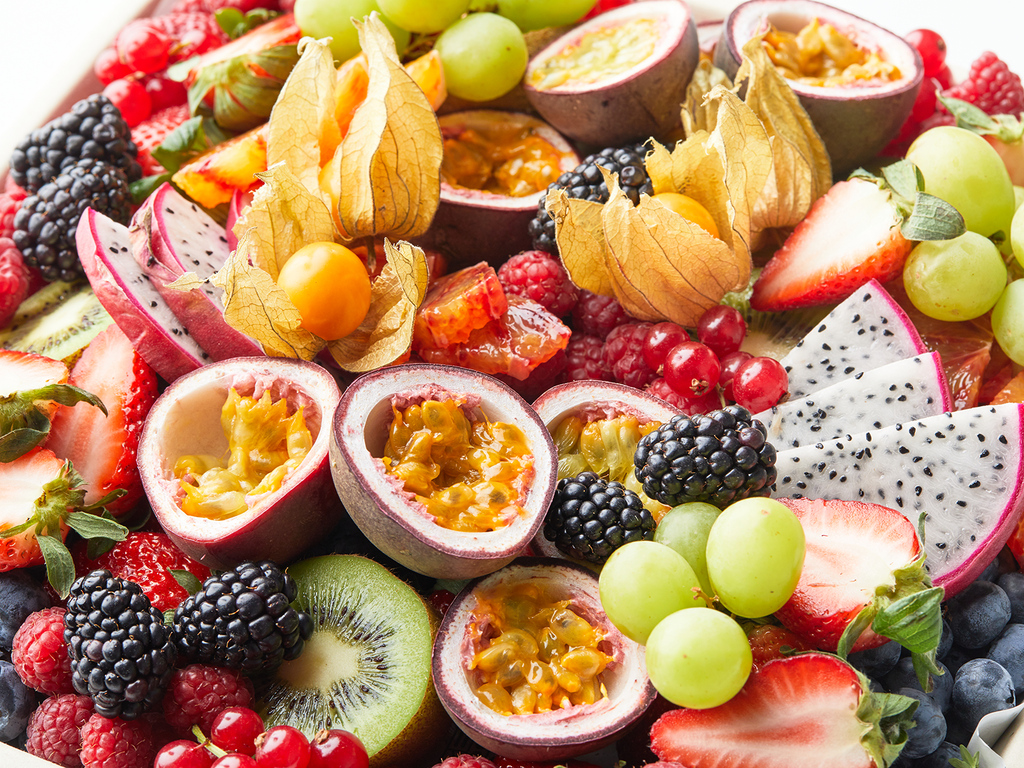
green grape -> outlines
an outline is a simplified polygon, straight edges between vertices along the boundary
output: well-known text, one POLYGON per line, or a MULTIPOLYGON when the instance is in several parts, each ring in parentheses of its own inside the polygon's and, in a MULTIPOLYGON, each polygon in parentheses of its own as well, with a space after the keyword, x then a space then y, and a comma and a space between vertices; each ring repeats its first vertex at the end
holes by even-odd
POLYGON ((945 321, 961 321, 976 318, 989 311, 998 299, 1006 284, 1007 272, 1005 264, 996 246, 989 239, 969 230, 953 240, 920 242, 913 250, 904 265, 903 280, 908 296, 915 307, 930 317, 945 321))
MULTIPOLYGON (((351 20, 364 18, 374 11, 381 12, 376 0, 296 0, 294 8, 295 20, 303 34, 316 38, 332 37, 331 50, 336 61, 346 61, 360 52, 360 48, 357 31, 351 20)), ((387 18, 381 17, 394 39, 399 55, 403 53, 410 40, 409 32, 400 28, 387 18)))
POLYGON ((1020 209, 1023 204, 1024 206, 1024 186, 1014 185, 1015 204, 1015 211, 1020 209))
POLYGON ((1013 252, 1018 262, 1024 265, 1024 206, 1020 206, 1015 214, 1011 224, 1010 235, 1010 239, 1013 252))
POLYGON ((907 151, 906 158, 918 166, 924 176, 926 192, 946 200, 962 214, 967 229, 987 237, 999 232, 1008 233, 1014 205, 1013 186, 1006 168, 998 153, 981 137, 967 130, 949 126, 940 126, 925 132, 915 140, 907 151))
POLYGON ((528 53, 522 33, 512 21, 492 13, 474 13, 459 20, 445 30, 436 41, 434 47, 440 55, 448 91, 457 97, 472 101, 485 101, 500 97, 512 89, 521 79, 528 63, 528 53))
POLYGON ((599 589, 603 609, 611 622, 626 636, 641 644, 646 643, 649 635, 656 625, 668 615, 683 609, 707 605, 693 591, 701 586, 697 576, 682 555, 665 545, 650 541, 636 541, 624 545, 615 550, 603 567, 599 579, 599 589))
POLYGON ((524 32, 534 30, 571 24, 582 18, 597 4, 597 0, 497 0, 497 13, 513 21, 524 32))
POLYGON ((995 338, 1005 353, 1017 364, 1024 365, 1024 280, 1015 280, 1008 285, 996 303, 991 315, 991 323, 995 338))
POLYGON ((381 12, 398 26, 411 32, 428 33, 440 32, 460 18, 469 8, 470 0, 431 0, 427 3, 422 0, 378 0, 381 12))
POLYGON ((651 682, 661 695, 676 705, 696 709, 706 709, 724 704, 739 692, 749 676, 752 666, 752 652, 745 633, 737 622, 722 612, 707 608, 692 608, 671 614, 658 624, 651 633, 646 648, 646 666, 651 682))
POLYGON ((713 505, 701 502, 690 502, 678 506, 669 511, 658 524, 654 536, 654 541, 667 545, 682 555, 691 566, 697 576, 703 591, 709 595, 713 594, 707 568, 706 555, 706 542, 712 526, 720 513, 719 509, 713 505))
POLYGON ((709 534, 706 551, 708 571, 711 583, 724 607, 733 613, 749 618, 767 616, 782 607, 791 595, 799 579, 805 552, 805 538, 801 524, 791 510, 779 501, 758 497, 754 497, 735 502, 722 511, 709 534))

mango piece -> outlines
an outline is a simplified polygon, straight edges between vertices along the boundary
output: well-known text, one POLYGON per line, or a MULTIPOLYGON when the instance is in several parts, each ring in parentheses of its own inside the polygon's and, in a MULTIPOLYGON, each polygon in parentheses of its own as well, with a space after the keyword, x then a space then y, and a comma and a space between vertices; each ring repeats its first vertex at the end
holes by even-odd
POLYGON ((220 204, 229 202, 235 190, 249 191, 261 184, 254 174, 267 170, 266 138, 268 125, 264 124, 213 148, 208 152, 184 165, 173 175, 172 180, 185 194, 206 208, 213 208, 220 204))

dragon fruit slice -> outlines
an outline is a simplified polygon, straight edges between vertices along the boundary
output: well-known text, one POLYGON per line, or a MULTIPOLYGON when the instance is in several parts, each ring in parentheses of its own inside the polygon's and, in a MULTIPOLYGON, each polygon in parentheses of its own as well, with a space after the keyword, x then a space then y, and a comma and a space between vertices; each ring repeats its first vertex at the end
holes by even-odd
POLYGON ((139 353, 158 374, 169 382, 188 372, 203 366, 209 357, 183 327, 133 257, 128 228, 89 208, 80 220, 76 235, 77 248, 82 265, 98 299, 139 353))
POLYGON ((131 233, 135 256, 144 272, 184 326, 213 360, 262 355, 263 351, 257 342, 229 325, 223 317, 223 290, 210 283, 189 291, 181 291, 167 286, 187 271, 195 272, 201 279, 209 278, 223 265, 230 253, 224 229, 195 204, 185 199, 168 184, 164 184, 149 197, 133 218, 131 233))
POLYGON ((1024 512, 1024 456, 1021 449, 1024 436, 1024 404, 1010 403, 948 413, 778 452, 776 496, 852 500, 877 503, 899 510, 916 524, 921 513, 925 513, 926 568, 935 584, 944 587, 948 596, 957 593, 978 576, 1003 547, 1024 512))
POLYGON ((797 399, 863 371, 927 352, 923 341, 907 315, 876 280, 871 280, 840 304, 796 345, 781 361, 789 376, 790 399, 797 399))
POLYGON ((870 429, 877 429, 893 424, 920 419, 952 410, 952 402, 940 355, 934 352, 888 364, 856 375, 819 390, 804 398, 792 399, 754 416, 768 427, 768 439, 779 449, 796 447, 870 429))

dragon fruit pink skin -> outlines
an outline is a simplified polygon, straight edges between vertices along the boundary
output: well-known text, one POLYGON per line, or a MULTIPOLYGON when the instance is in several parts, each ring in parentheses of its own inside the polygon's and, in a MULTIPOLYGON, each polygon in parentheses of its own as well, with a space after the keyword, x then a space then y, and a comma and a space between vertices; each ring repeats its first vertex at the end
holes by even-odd
POLYGON ((184 374, 201 367, 208 361, 208 356, 183 328, 137 264, 132 254, 128 229, 90 208, 81 218, 76 234, 77 248, 82 265, 98 299, 146 362, 169 383, 184 374))
POLYGON ((157 290, 183 325, 213 360, 262 355, 263 351, 257 342, 229 325, 224 319, 221 298, 222 290, 211 284, 188 291, 180 291, 166 286, 189 270, 205 280, 221 268, 230 253, 224 229, 193 203, 180 196, 169 184, 165 184, 152 194, 134 216, 130 230, 136 259, 157 290))
POLYGON ((253 198, 253 193, 247 191, 235 190, 230 201, 227 217, 225 236, 229 246, 232 250, 237 248, 238 239, 234 231, 234 225, 251 203, 253 198))

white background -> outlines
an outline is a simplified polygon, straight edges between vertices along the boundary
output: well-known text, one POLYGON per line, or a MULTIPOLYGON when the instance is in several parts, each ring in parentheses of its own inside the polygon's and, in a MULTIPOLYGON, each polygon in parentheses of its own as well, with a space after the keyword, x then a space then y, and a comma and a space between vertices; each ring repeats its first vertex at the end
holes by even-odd
MULTIPOLYGON (((155 0, 0 0, 3 15, 0 24, 0 167, 5 166, 11 149, 23 134, 42 123, 63 99, 122 25, 155 0)), ((950 61, 956 74, 964 75, 971 61, 983 51, 991 48, 1019 74, 1024 74, 1024 0, 832 0, 834 4, 884 26, 901 35, 914 28, 927 27, 938 31, 947 41, 950 61)), ((738 2, 734 0, 692 0, 689 4, 698 20, 720 18, 738 2)))

